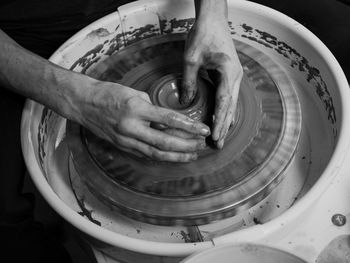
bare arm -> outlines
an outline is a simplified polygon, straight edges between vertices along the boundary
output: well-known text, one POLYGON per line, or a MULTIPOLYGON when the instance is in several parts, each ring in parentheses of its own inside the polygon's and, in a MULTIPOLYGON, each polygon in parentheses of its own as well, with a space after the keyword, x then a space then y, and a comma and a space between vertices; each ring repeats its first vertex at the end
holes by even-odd
POLYGON ((226 0, 195 0, 196 16, 196 21, 189 33, 186 45, 185 56, 184 75, 183 90, 181 94, 181 102, 186 104, 193 100, 197 90, 196 85, 198 70, 204 68, 210 71, 217 88, 216 93, 214 119, 212 137, 218 148, 222 148, 224 144, 224 140, 231 124, 234 120, 240 84, 243 75, 243 71, 234 46, 230 33, 227 19, 228 15, 226 0))
POLYGON ((73 117, 76 110, 74 103, 78 98, 77 94, 82 84, 87 85, 87 79, 78 74, 72 73, 24 49, 2 31, 0 29, 0 82, 1 86, 9 89, 28 98, 32 99, 40 103, 48 106, 55 111, 65 117, 73 117))
POLYGON ((147 94, 115 83, 97 81, 87 76, 64 69, 28 51, 20 46, 2 31, 0 29, 0 86, 4 87, 47 106, 62 116, 77 122, 88 128, 97 135, 108 140, 123 150, 155 159, 165 161, 187 162, 197 158, 197 150, 204 148, 204 136, 209 135, 209 128, 202 123, 196 122, 185 116, 169 110, 157 107, 152 105, 147 94), (150 122, 162 123, 170 127, 183 130, 193 134, 194 138, 184 139, 150 128, 150 122))

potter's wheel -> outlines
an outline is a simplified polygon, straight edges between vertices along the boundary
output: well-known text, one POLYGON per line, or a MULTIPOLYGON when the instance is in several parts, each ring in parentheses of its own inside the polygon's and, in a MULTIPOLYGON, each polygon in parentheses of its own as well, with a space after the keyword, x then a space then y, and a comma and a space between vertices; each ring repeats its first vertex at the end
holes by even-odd
MULTIPOLYGON (((107 142, 100 139, 87 130, 72 122, 68 122, 67 129, 68 144, 78 173, 93 194, 104 203, 135 219, 154 224, 168 225, 179 224, 185 225, 202 224, 232 216, 245 209, 249 208, 263 199, 276 187, 283 177, 283 173, 293 157, 299 138, 301 127, 301 115, 299 102, 295 90, 282 70, 263 53, 247 45, 237 42, 236 46, 245 74, 241 86, 235 123, 231 127, 227 136, 224 149, 216 150, 208 140, 208 147, 200 153, 197 161, 184 164, 156 162, 134 156, 116 149, 107 142), (257 55, 262 64, 256 62, 257 55), (264 68, 270 68, 269 74, 264 68)), ((210 125, 213 107, 214 85, 205 72, 201 72, 198 82, 198 95, 190 106, 182 106, 177 100, 177 87, 181 82, 183 49, 186 35, 176 34, 145 39, 128 47, 101 62, 87 74, 95 78, 116 82, 147 92, 154 104, 176 110, 210 125)))

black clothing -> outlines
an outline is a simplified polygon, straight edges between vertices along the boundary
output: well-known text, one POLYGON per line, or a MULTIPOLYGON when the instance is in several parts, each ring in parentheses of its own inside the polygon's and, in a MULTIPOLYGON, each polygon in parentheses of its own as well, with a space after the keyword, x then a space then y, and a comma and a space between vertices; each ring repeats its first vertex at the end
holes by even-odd
MULTIPOLYGON (((118 9, 119 4, 127 2, 128 1, 98 0, 61 0, 57 1, 51 0, 0 0, 0 28, 17 42, 25 48, 37 54, 47 58, 66 40, 81 29, 96 20, 118 9)), ((23 218, 27 212, 31 210, 32 205, 27 199, 20 196, 25 168, 22 157, 20 141, 20 125, 22 110, 25 99, 20 96, 0 87, 0 119, 1 123, 0 136, 0 170, 1 174, 0 179, 0 222, 11 217, 16 221, 23 218)))
MULTIPOLYGON (((25 169, 21 148, 20 131, 21 116, 25 98, 11 92, 0 86, 0 210, 0 251, 3 258, 15 263, 20 262, 34 263, 59 262, 71 263, 69 254, 61 243, 61 239, 48 233, 48 229, 34 220, 34 204, 33 196, 22 193, 25 169)), ((23 47, 43 57, 47 58, 66 40, 81 29, 98 19, 117 10, 118 6, 128 1, 97 0, 0 0, 0 28, 23 47)))
POLYGON ((123 0, 0 0, 0 29, 5 32, 18 43, 27 49, 46 58, 48 58, 61 44, 75 33, 87 25, 104 16, 117 10, 118 6, 131 1, 123 0))

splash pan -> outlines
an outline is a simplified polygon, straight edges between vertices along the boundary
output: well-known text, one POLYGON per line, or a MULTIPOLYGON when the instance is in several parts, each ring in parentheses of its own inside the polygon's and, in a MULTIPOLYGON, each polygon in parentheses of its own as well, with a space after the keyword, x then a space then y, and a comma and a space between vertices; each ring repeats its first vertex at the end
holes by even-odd
POLYGON ((287 263, 307 263, 303 259, 279 249, 257 244, 242 243, 244 244, 238 244, 227 246, 220 246, 192 255, 179 263, 207 263, 211 262, 218 261, 222 263, 231 263, 234 257, 234 261, 242 263, 278 263, 282 262, 287 263))
MULTIPOLYGON (((236 215, 239 211, 246 210, 259 202, 275 188, 283 178, 284 171, 292 159, 298 143, 301 129, 301 111, 298 97, 291 82, 280 67, 260 51, 242 42, 236 41, 236 46, 240 60, 244 69, 244 76, 241 86, 235 122, 230 129, 223 150, 215 149, 209 140, 207 148, 200 152, 198 160, 187 164, 177 163, 157 162, 134 156, 115 148, 109 143, 99 138, 84 128, 72 122, 67 123, 67 141, 77 172, 90 191, 101 201, 127 216, 144 222, 161 225, 201 225, 236 215)), ((148 38, 131 45, 101 62, 87 74, 100 80, 116 82, 148 93, 153 104, 173 109, 211 125, 215 87, 205 71, 201 72, 198 81, 198 93, 193 103, 185 107, 178 102, 178 89, 181 82, 185 33, 148 38)))

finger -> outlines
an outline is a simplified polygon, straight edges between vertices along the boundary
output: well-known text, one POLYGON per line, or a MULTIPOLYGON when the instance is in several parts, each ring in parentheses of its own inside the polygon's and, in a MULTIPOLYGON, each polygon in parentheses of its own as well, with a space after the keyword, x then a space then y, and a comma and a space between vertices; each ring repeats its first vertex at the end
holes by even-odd
POLYGON ((149 121, 164 124, 170 128, 174 128, 183 130, 190 133, 197 135, 206 136, 210 135, 210 128, 205 124, 190 118, 185 115, 172 110, 148 104, 144 111, 140 113, 142 118, 149 121))
POLYGON ((236 115, 238 99, 239 95, 240 85, 241 87, 241 82, 243 78, 243 70, 240 70, 237 74, 235 79, 234 82, 233 92, 232 99, 232 105, 233 113, 231 121, 231 124, 234 124, 236 115))
POLYGON ((179 152, 163 151, 136 139, 124 136, 119 134, 114 139, 116 145, 126 151, 130 153, 137 153, 149 158, 153 160, 161 161, 176 162, 188 162, 198 159, 198 153, 183 153, 179 152))
POLYGON ((145 158, 150 159, 147 157, 142 153, 140 151, 133 148, 123 146, 119 144, 119 145, 116 146, 118 149, 122 151, 133 155, 140 158, 145 158))
POLYGON ((220 137, 220 133, 223 127, 229 105, 230 99, 230 95, 227 90, 224 90, 220 85, 216 95, 215 109, 214 114, 213 132, 212 137, 213 141, 218 141, 220 137))
POLYGON ((164 132, 172 136, 174 136, 185 139, 205 139, 203 136, 190 133, 183 130, 178 129, 174 128, 170 128, 167 126, 166 125, 153 122, 151 122, 150 127, 164 132))
POLYGON ((205 138, 202 136, 193 134, 182 130, 170 128, 169 128, 162 130, 162 131, 170 135, 178 137, 185 139, 200 139, 204 140, 205 138))
POLYGON ((197 79, 199 68, 200 66, 199 61, 195 56, 190 53, 191 54, 185 57, 183 76, 183 79, 180 91, 180 103, 186 105, 190 104, 194 98, 196 94, 197 90, 197 79))
POLYGON ((150 128, 151 127, 158 130, 165 130, 169 128, 166 126, 166 125, 154 122, 151 122, 150 124, 150 128))
POLYGON ((224 145, 224 141, 226 137, 228 131, 232 123, 232 122, 234 111, 233 99, 231 99, 229 104, 224 123, 220 132, 219 138, 216 144, 217 148, 222 149, 224 145))
POLYGON ((167 134, 167 133, 141 125, 137 126, 130 123, 131 128, 127 131, 129 136, 144 142, 145 143, 153 146, 159 149, 164 151, 185 152, 193 152, 201 150, 205 148, 205 143, 204 139, 185 139, 167 134))
MULTIPOLYGON (((227 128, 226 121, 229 117, 231 121, 227 120, 231 124, 233 119, 237 103, 240 85, 243 74, 243 71, 240 65, 232 65, 232 63, 227 63, 222 66, 219 70, 219 80, 217 93, 216 98, 215 119, 214 123, 213 136, 213 140, 216 141, 222 140, 223 134, 225 134, 225 129, 227 128)), ((219 145, 223 145, 222 141, 219 145)))
POLYGON ((235 120, 237 105, 239 90, 242 77, 238 75, 237 76, 233 86, 233 90, 231 93, 231 97, 227 112, 222 129, 220 132, 219 140, 218 141, 217 146, 219 149, 223 148, 225 138, 231 125, 235 122, 235 120))

